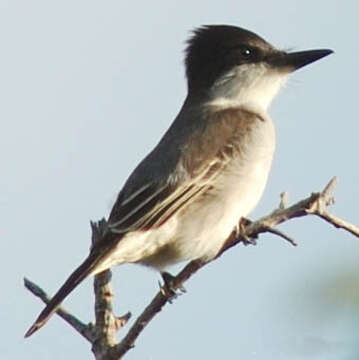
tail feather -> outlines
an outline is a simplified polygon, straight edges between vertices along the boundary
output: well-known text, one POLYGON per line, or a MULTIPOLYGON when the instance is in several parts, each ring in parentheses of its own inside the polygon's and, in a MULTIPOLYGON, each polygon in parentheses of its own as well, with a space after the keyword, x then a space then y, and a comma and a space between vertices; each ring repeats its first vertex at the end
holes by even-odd
POLYGON ((101 260, 101 256, 90 254, 85 260, 69 277, 42 311, 34 323, 25 334, 25 338, 30 336, 45 324, 56 310, 64 299, 68 296, 76 286, 89 275, 91 274, 101 260))

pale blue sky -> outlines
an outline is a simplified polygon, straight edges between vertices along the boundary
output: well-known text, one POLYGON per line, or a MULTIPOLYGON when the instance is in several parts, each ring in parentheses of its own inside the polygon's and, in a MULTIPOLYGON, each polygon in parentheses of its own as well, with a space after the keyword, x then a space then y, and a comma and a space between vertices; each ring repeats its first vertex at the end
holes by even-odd
MULTIPOLYGON (((0 0, 0 160, 1 166, 0 191, 2 295, 0 299, 2 338, 0 353, 1 359, 91 359, 90 346, 61 320, 54 316, 46 327, 25 342, 23 334, 42 308, 42 303, 23 288, 22 279, 25 275, 52 294, 89 251, 90 221, 107 215, 121 186, 138 161, 155 145, 178 111, 185 96, 185 86, 182 62, 184 42, 192 28, 199 25, 217 23, 237 25, 253 30, 278 47, 286 49, 333 48, 337 53, 293 74, 270 110, 277 127, 277 149, 271 176, 263 199, 251 218, 264 215, 278 203, 280 191, 288 190, 292 202, 322 188, 333 175, 340 176, 333 212, 355 223, 359 222, 358 208, 359 192, 357 103, 358 99, 358 6, 356 1, 272 1, 268 2, 218 1, 104 1, 0 0)), ((257 247, 237 247, 199 273, 186 286, 189 292, 167 308, 150 324, 127 359, 182 359, 186 358, 279 360, 296 359, 357 360, 359 352, 359 240, 310 217, 289 222, 281 227, 298 241, 299 247, 294 249, 278 238, 268 235, 261 236, 257 247)), ((158 289, 156 273, 131 265, 114 270, 115 303, 119 315, 131 310, 135 317, 158 289)), ((92 280, 87 280, 66 300, 66 307, 86 322, 93 319, 92 280)))

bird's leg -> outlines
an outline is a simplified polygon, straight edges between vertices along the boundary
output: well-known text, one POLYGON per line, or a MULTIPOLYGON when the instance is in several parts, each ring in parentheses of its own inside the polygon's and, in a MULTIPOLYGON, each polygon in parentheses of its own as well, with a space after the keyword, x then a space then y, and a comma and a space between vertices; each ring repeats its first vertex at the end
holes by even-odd
POLYGON ((164 284, 163 285, 159 284, 160 285, 160 289, 163 295, 169 298, 170 303, 180 295, 187 292, 183 285, 177 286, 175 287, 174 281, 175 277, 168 272, 160 272, 162 278, 164 282, 164 284))
POLYGON ((245 228, 253 222, 245 217, 241 217, 235 228, 236 234, 236 238, 240 239, 240 240, 245 246, 250 245, 256 245, 256 239, 259 237, 256 235, 250 238, 245 232, 245 228))

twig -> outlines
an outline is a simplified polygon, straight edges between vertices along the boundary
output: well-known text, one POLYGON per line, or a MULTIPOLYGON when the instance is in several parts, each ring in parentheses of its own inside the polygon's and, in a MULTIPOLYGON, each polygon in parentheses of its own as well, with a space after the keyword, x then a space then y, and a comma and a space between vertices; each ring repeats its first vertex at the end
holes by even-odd
POLYGON ((285 191, 280 194, 280 203, 278 209, 281 210, 285 209, 288 205, 288 202, 289 196, 288 192, 285 191))
MULTIPOLYGON (((94 333, 91 324, 87 325, 83 323, 73 315, 71 314, 62 307, 59 307, 56 312, 57 314, 71 326, 87 340, 92 343, 94 339, 94 333)), ((50 301, 50 297, 46 293, 46 292, 37 285, 31 281, 24 277, 24 285, 31 293, 40 298, 46 305, 50 301)))
MULTIPOLYGON (((134 347, 134 343, 140 334, 157 313, 159 313, 167 302, 171 300, 171 296, 160 290, 156 295, 151 302, 137 319, 126 335, 123 339, 112 351, 112 353, 118 356, 113 358, 119 359, 129 350, 134 347)), ((196 260, 197 261, 192 261, 188 264, 185 267, 171 282, 171 289, 176 290, 181 288, 183 283, 187 280, 196 272, 207 263, 196 260)))
POLYGON ((296 241, 281 231, 277 229, 269 227, 267 228, 267 232, 269 232, 283 238, 284 239, 294 246, 298 246, 297 245, 296 241))
POLYGON ((319 214, 320 213, 314 213, 337 228, 341 228, 349 232, 354 235, 354 236, 359 237, 359 228, 356 226, 331 214, 328 212, 327 212, 319 214))
MULTIPOLYGON (((307 198, 289 207, 285 208, 282 206, 267 216, 263 217, 257 221, 248 223, 245 227, 240 238, 236 238, 236 231, 233 231, 225 243, 222 249, 219 253, 216 258, 220 257, 223 253, 232 247, 243 241, 247 242, 246 238, 256 238, 260 233, 271 232, 284 238, 295 246, 295 241, 278 230, 273 228, 277 225, 293 218, 306 216, 311 213, 307 211, 324 198, 327 200, 331 194, 336 183, 336 178, 333 178, 321 193, 314 193, 307 198)), ((160 312, 163 307, 170 299, 170 297, 166 297, 160 290, 149 305, 138 318, 129 331, 125 338, 112 350, 121 358, 129 349, 133 348, 135 342, 137 338, 149 322, 156 314, 160 312)), ((174 290, 179 289, 185 281, 193 275, 202 267, 208 263, 197 260, 189 263, 173 280, 172 286, 174 290)), ((353 234, 359 237, 359 235, 359 234, 353 234)))
POLYGON ((308 214, 313 214, 318 216, 331 224, 337 228, 341 228, 349 232, 355 236, 359 238, 359 227, 356 226, 344 220, 339 218, 332 214, 327 210, 327 206, 334 203, 334 198, 332 195, 333 190, 338 181, 335 176, 328 184, 325 188, 321 193, 319 198, 317 202, 313 203, 311 207, 307 211, 308 214))
MULTIPOLYGON (((95 336, 92 343, 92 350, 97 360, 110 360, 115 358, 110 357, 109 352, 117 343, 116 336, 119 329, 125 325, 131 316, 130 312, 120 318, 115 316, 113 312, 112 301, 113 303, 113 290, 111 282, 112 274, 111 270, 106 270, 95 276, 94 282, 95 304, 95 317, 96 321, 94 327, 95 336)), ((106 221, 103 219, 96 223, 91 221, 92 235, 92 246, 101 239, 106 226, 106 221)))
MULTIPOLYGON (((95 277, 95 304, 96 325, 85 325, 61 308, 57 309, 58 314, 73 327, 93 345, 92 349, 97 360, 117 360, 122 358, 134 345, 138 337, 152 319, 161 311, 165 304, 171 300, 171 296, 160 290, 138 318, 120 343, 116 344, 116 332, 129 320, 130 312, 119 319, 113 314, 112 307, 113 292, 110 283, 112 273, 108 270, 95 277)), ((279 207, 268 215, 254 222, 249 222, 242 227, 240 234, 234 230, 225 242, 221 250, 216 257, 220 257, 227 250, 241 242, 248 243, 248 239, 255 239, 260 233, 269 232, 279 236, 293 245, 297 245, 292 238, 274 227, 290 219, 311 215, 316 215, 338 228, 343 228, 359 238, 359 228, 335 216, 328 212, 327 206, 332 204, 334 200, 332 193, 338 180, 333 177, 321 193, 315 193, 287 208, 287 193, 282 193, 279 207)), ((197 260, 189 263, 171 282, 171 289, 175 290, 180 289, 185 281, 186 281, 208 262, 197 260)), ((49 299, 45 292, 36 285, 25 279, 25 286, 33 293, 47 303, 49 299)), ((98 224, 91 223, 94 243, 100 238, 106 223, 102 219, 98 224)))

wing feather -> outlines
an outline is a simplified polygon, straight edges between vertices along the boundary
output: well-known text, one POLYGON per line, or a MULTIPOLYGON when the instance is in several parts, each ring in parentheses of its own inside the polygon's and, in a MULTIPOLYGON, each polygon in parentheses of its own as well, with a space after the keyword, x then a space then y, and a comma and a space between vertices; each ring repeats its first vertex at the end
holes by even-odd
POLYGON ((181 209, 189 204, 212 187, 211 183, 226 165, 229 160, 229 157, 218 156, 207 165, 209 166, 205 168, 197 176, 184 182, 177 187, 170 184, 156 188, 155 184, 148 184, 133 193, 122 201, 117 209, 117 215, 118 221, 112 221, 108 224, 112 232, 120 234, 130 231, 143 231, 158 227, 162 225, 181 209))
POLYGON ((188 131, 184 132, 178 131, 175 138, 170 130, 159 144, 139 166, 132 175, 121 192, 113 208, 108 222, 110 230, 116 234, 123 234, 129 231, 144 231, 161 226, 177 213, 215 186, 215 179, 224 171, 228 164, 235 159, 240 162, 240 138, 248 136, 254 123, 265 120, 252 113, 237 109, 229 109, 212 113, 212 118, 206 120, 206 125, 201 128, 198 124, 194 133, 188 131), (180 136, 189 137, 181 140, 180 136))

